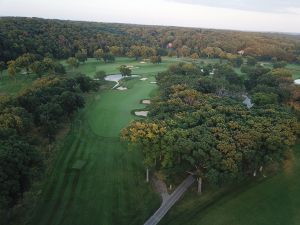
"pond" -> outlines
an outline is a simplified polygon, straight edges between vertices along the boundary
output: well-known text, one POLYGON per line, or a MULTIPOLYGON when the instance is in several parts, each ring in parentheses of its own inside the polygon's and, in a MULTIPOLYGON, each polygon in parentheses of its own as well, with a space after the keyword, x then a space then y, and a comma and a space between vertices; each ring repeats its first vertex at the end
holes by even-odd
POLYGON ((117 74, 113 75, 109 75, 104 78, 106 81, 112 81, 117 82, 123 78, 121 74, 117 74))
POLYGON ((117 87, 119 85, 119 81, 124 78, 129 77, 138 77, 138 75, 124 76, 123 76, 120 74, 116 74, 112 75, 109 75, 104 78, 106 81, 110 81, 118 83, 113 87, 113 89, 117 87))

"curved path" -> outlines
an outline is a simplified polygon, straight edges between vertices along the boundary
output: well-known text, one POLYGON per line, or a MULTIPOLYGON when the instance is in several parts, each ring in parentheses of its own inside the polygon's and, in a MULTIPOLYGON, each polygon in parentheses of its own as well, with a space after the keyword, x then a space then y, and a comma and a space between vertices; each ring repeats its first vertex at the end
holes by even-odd
POLYGON ((160 207, 144 224, 145 225, 155 225, 159 223, 160 221, 166 214, 171 208, 180 198, 185 192, 194 182, 195 180, 192 175, 189 175, 175 190, 167 199, 165 199, 160 207))

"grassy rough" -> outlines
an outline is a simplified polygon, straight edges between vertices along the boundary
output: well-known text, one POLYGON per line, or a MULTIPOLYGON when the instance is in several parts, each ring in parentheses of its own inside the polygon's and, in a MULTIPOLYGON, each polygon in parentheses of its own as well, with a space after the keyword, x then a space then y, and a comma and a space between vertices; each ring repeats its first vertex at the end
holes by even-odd
POLYGON ((295 148, 294 160, 286 164, 283 171, 270 178, 260 179, 256 181, 242 184, 231 189, 213 190, 206 191, 202 196, 196 196, 194 192, 189 192, 167 215, 161 222, 160 225, 250 225, 264 225, 269 224, 286 225, 299 225, 300 223, 300 170, 300 143, 295 148))

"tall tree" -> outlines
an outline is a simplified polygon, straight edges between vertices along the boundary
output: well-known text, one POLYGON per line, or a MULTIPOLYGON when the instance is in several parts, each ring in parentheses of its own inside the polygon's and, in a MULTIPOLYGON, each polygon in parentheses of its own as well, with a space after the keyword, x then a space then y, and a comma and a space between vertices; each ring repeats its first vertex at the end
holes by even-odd
POLYGON ((0 81, 2 78, 3 72, 5 68, 5 63, 2 61, 0 61, 0 81))
POLYGON ((122 76, 130 76, 132 71, 131 71, 130 67, 129 69, 126 65, 121 65, 119 68, 119 70, 122 76))
POLYGON ((100 61, 101 59, 101 57, 102 59, 104 55, 104 51, 101 49, 97 49, 94 53, 94 58, 95 56, 96 60, 100 61))
POLYGON ((69 59, 66 61, 68 65, 72 67, 73 71, 75 71, 73 70, 79 66, 79 62, 78 62, 77 58, 73 57, 69 57, 71 58, 67 58, 69 59))

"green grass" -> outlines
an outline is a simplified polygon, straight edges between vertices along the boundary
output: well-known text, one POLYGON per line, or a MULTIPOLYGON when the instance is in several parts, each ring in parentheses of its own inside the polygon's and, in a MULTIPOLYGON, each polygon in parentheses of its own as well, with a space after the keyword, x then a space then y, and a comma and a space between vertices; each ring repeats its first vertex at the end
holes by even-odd
MULTIPOLYGON (((288 69, 292 72, 293 78, 294 79, 300 79, 300 65, 298 64, 288 64, 286 67, 286 69, 288 69)), ((273 69, 272 63, 268 62, 259 62, 262 63, 264 67, 271 69, 273 69)))
POLYGON ((300 65, 298 64, 288 64, 287 68, 291 70, 293 74, 293 78, 296 79, 300 79, 300 65))
MULTIPOLYGON (((102 61, 98 61, 92 58, 89 58, 85 63, 81 63, 79 67, 74 70, 76 72, 80 72, 92 77, 96 74, 96 72, 101 70, 106 72, 108 74, 118 74, 120 73, 118 68, 122 65, 124 65, 133 66, 132 73, 133 74, 155 74, 159 72, 165 71, 168 67, 170 65, 177 62, 181 62, 185 60, 180 58, 179 59, 175 58, 164 57, 162 63, 160 64, 153 64, 148 61, 144 61, 147 63, 141 63, 141 61, 137 61, 131 58, 125 57, 117 57, 115 62, 113 63, 105 63, 102 61)), ((68 66, 65 61, 64 59, 63 61, 61 61, 63 65, 68 66)), ((68 67, 69 71, 73 71, 73 70, 69 68, 68 67)))
POLYGON ((47 180, 42 198, 37 206, 31 225, 80 225, 84 224, 93 225, 127 224, 134 225, 141 225, 160 205, 160 198, 145 181, 144 168, 142 162, 142 157, 139 152, 129 152, 119 138, 120 130, 132 120, 136 118, 130 113, 132 109, 145 107, 139 101, 148 97, 156 88, 156 84, 150 84, 150 80, 154 80, 154 76, 148 76, 149 80, 141 81, 137 78, 128 82, 132 88, 126 91, 108 90, 98 93, 79 114, 74 121, 70 132, 67 136, 62 147, 59 151, 53 170, 47 180))
MULTIPOLYGON (((144 64, 140 63, 140 61, 135 61, 134 59, 126 57, 117 57, 116 62, 112 63, 105 63, 102 61, 98 61, 90 57, 85 63, 81 63, 79 67, 74 70, 66 64, 66 60, 62 60, 61 63, 67 68, 68 75, 73 74, 73 72, 79 72, 87 75, 93 78, 97 71, 103 70, 108 74, 118 74, 120 65, 131 65, 135 68, 132 69, 133 74, 143 74, 147 75, 151 74, 153 75, 166 70, 171 64, 178 62, 186 61, 188 59, 163 57, 163 63, 159 64, 153 64, 148 61, 144 64)), ((1 77, 0 82, 0 95, 3 94, 15 95, 25 88, 31 85, 33 81, 37 78, 35 74, 31 74, 27 76, 21 73, 17 74, 15 81, 9 78, 7 71, 4 71, 1 77)))
POLYGON ((263 178, 258 181, 248 182, 229 190, 222 189, 217 191, 213 190, 206 191, 203 195, 197 196, 194 192, 190 192, 171 210, 160 224, 161 225, 251 225, 296 225, 300 224, 300 144, 295 147, 295 156, 292 162, 285 166, 285 169, 279 173, 269 178, 263 178))

